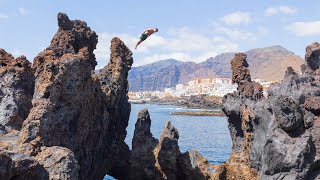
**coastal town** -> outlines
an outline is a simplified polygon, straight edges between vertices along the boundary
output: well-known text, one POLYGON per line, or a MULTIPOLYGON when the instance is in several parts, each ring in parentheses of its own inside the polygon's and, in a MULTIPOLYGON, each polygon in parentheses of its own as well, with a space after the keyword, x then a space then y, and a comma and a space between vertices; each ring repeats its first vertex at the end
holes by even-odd
MULTIPOLYGON (((129 92, 128 94, 130 101, 150 100, 150 98, 155 97, 159 99, 174 98, 188 97, 192 96, 203 95, 211 96, 222 97, 228 93, 231 93, 237 90, 237 85, 232 83, 232 79, 228 78, 224 78, 216 77, 218 78, 196 79, 192 80, 184 84, 178 84, 174 87, 166 88, 162 91, 149 91, 129 92)), ((259 79, 253 79, 253 81, 260 83, 263 87, 263 92, 266 97, 267 91, 270 85, 274 83, 278 83, 278 81, 266 81, 259 79)))

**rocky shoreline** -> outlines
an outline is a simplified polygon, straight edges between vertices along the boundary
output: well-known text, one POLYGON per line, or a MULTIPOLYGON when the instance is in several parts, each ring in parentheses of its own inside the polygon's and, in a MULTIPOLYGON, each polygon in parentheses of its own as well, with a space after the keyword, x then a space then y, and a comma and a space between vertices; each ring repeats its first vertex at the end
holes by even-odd
MULTIPOLYGON (((121 180, 151 179, 156 180, 200 180, 277 179, 320 179, 320 43, 314 43, 306 48, 305 63, 302 67, 302 76, 295 72, 292 68, 288 68, 282 83, 271 86, 268 92, 268 97, 263 97, 261 85, 252 81, 245 54, 237 53, 232 60, 232 82, 239 84, 236 92, 223 96, 222 109, 227 116, 232 143, 232 153, 228 161, 222 164, 211 164, 196 151, 181 152, 178 145, 179 133, 170 121, 166 122, 160 139, 155 139, 150 131, 151 119, 147 109, 142 110, 137 117, 131 151, 124 142, 131 108, 128 98, 128 73, 133 63, 132 52, 117 36, 111 40, 109 64, 95 74, 96 59, 93 51, 98 43, 96 33, 89 28, 86 22, 78 20, 70 20, 66 14, 58 13, 58 29, 49 46, 34 59, 32 65, 23 56, 16 59, 4 50, 0 49, 0 180, 21 179, 31 179, 35 180, 50 179, 86 180, 101 179, 107 174, 121 180)), ((205 102, 205 107, 217 107, 216 103, 211 102, 205 98, 201 99, 195 98, 180 102, 191 106, 205 102)))
POLYGON ((174 112, 169 114, 172 115, 179 115, 194 116, 225 116, 225 114, 221 111, 184 111, 182 112, 174 112))
POLYGON ((222 107, 222 99, 224 98, 218 97, 211 97, 207 95, 193 95, 195 96, 176 98, 165 98, 161 99, 157 98, 151 98, 151 100, 150 101, 146 101, 146 103, 149 103, 163 105, 173 105, 182 107, 186 108, 201 109, 209 109, 207 110, 221 109, 222 107))

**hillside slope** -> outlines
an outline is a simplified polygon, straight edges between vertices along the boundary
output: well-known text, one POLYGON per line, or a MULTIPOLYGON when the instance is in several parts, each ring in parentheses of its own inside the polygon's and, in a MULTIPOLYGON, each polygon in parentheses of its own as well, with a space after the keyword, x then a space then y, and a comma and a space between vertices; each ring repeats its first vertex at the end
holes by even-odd
MULTIPOLYGON (((133 68, 129 74, 130 91, 149 91, 162 90, 168 87, 173 87, 179 83, 185 83, 196 78, 212 78, 216 76, 219 77, 231 77, 231 68, 230 61, 234 56, 235 53, 223 53, 213 58, 210 58, 201 63, 183 62, 172 59, 157 61, 157 62, 133 68)), ((284 48, 280 46, 271 46, 269 47, 254 49, 244 52, 248 56, 247 60, 250 65, 249 69, 253 79, 274 80, 279 80, 283 79, 286 68, 292 66, 297 72, 301 72, 300 67, 303 62, 303 59, 284 48)))

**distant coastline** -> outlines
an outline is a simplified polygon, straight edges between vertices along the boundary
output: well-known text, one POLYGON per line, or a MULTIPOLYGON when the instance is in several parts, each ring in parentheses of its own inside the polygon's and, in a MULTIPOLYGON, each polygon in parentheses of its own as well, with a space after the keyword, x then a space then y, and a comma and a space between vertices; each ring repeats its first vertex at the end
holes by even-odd
POLYGON ((168 98, 163 98, 161 99, 154 97, 148 99, 138 100, 128 100, 133 104, 141 104, 146 103, 150 104, 167 105, 173 105, 186 108, 203 109, 212 110, 221 109, 222 99, 221 97, 215 97, 204 95, 195 95, 195 96, 176 98, 172 97, 168 98))
POLYGON ((200 95, 196 95, 198 96, 193 96, 186 98, 161 98, 163 99, 156 98, 152 98, 145 100, 130 100, 130 103, 135 104, 142 104, 146 103, 147 104, 168 105, 172 105, 184 108, 187 110, 183 111, 172 112, 168 113, 171 115, 175 115, 196 116, 225 116, 221 109, 221 99, 223 98, 200 95), (187 109, 197 109, 197 111, 191 111, 187 109))
POLYGON ((179 115, 194 116, 225 116, 225 114, 221 111, 184 111, 182 112, 178 112, 168 113, 171 115, 179 115))

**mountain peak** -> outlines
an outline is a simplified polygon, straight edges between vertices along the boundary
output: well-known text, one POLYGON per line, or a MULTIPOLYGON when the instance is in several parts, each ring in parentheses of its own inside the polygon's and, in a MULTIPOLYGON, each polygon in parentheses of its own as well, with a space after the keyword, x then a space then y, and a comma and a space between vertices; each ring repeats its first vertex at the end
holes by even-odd
MULTIPOLYGON (((172 59, 168 59, 159 61, 146 65, 134 68, 129 72, 130 91, 158 90, 162 90, 167 87, 173 87, 179 83, 184 83, 197 78, 204 78, 225 77, 231 77, 231 66, 230 61, 234 58, 235 52, 229 52, 220 54, 213 58, 213 57, 208 58, 205 62, 199 63, 182 62, 172 59)), ((252 49, 244 53, 247 55, 247 60, 250 65, 249 69, 253 79, 260 79, 269 81, 274 80, 282 80, 285 74, 286 69, 290 66, 297 72, 301 72, 300 66, 303 62, 303 59, 280 45, 275 45, 261 48, 252 49)))
POLYGON ((152 66, 165 67, 174 65, 178 65, 184 62, 180 61, 170 58, 172 59, 165 59, 161 60, 148 64, 135 67, 135 68, 144 67, 154 67, 152 66))
POLYGON ((294 53, 283 47, 279 45, 272 45, 274 46, 263 47, 265 48, 260 48, 252 49, 246 52, 247 53, 255 52, 259 52, 264 51, 266 53, 270 52, 275 53, 279 53, 283 55, 294 54, 294 53))

